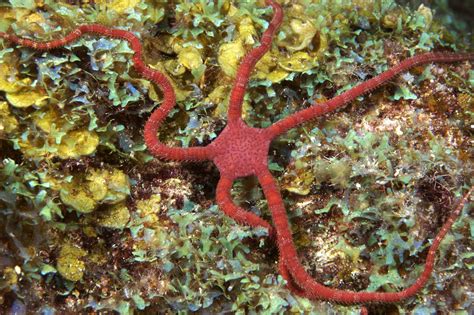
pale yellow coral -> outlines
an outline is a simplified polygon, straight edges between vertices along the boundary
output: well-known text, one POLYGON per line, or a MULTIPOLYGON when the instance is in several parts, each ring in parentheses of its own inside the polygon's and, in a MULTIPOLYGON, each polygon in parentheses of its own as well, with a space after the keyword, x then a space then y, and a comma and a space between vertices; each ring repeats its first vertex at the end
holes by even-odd
POLYGON ((10 25, 10 23, 16 21, 18 16, 22 17, 21 16, 21 11, 26 12, 28 11, 21 8, 3 7, 4 6, 0 7, 0 15, 2 18, 0 21, 0 31, 7 32, 10 25))
POLYGON ((77 211, 83 213, 90 213, 95 209, 96 205, 96 201, 85 191, 83 187, 73 187, 76 185, 68 185, 60 191, 60 196, 61 200, 64 204, 69 206, 73 208, 77 211))
POLYGON ((78 281, 82 279, 85 269, 85 264, 82 258, 87 255, 86 251, 82 249, 69 244, 65 244, 61 249, 57 261, 56 268, 62 277, 70 281, 78 281))
POLYGON ((283 178, 282 184, 282 188, 293 193, 300 195, 306 195, 310 192, 311 186, 316 176, 303 167, 296 162, 295 169, 289 169, 283 178))
POLYGON ((319 160, 314 163, 314 173, 318 175, 316 179, 318 182, 322 182, 329 181, 334 185, 345 188, 348 185, 352 168, 351 164, 345 159, 340 160, 336 159, 332 159, 330 160, 319 160))
POLYGON ((156 248, 156 246, 165 247, 169 245, 167 241, 169 237, 166 226, 166 221, 159 217, 161 209, 161 198, 159 194, 155 194, 148 199, 138 201, 136 205, 136 211, 131 221, 130 225, 134 226, 144 224, 148 230, 153 230, 153 237, 147 239, 145 236, 143 242, 137 242, 133 245, 138 249, 142 249, 146 250, 149 248, 156 248))
POLYGON ((168 72, 175 76, 179 76, 185 73, 186 71, 186 69, 183 64, 181 64, 178 60, 172 59, 171 59, 164 62, 164 66, 168 72))
POLYGON ((0 102, 0 134, 3 132, 9 133, 15 130, 18 126, 18 122, 14 116, 11 113, 8 105, 7 102, 3 101, 4 102, 0 102))
POLYGON ((120 14, 125 12, 127 9, 131 9, 138 5, 140 1, 141 0, 96 0, 95 3, 109 10, 113 10, 120 14))
POLYGON ((108 207, 106 210, 99 214, 97 221, 98 224, 103 227, 117 229, 123 229, 128 222, 130 218, 130 214, 126 204, 122 202, 108 207))
POLYGON ((7 286, 11 286, 10 287, 17 284, 18 282, 18 275, 12 267, 7 267, 3 269, 3 275, 1 278, 3 283, 4 282, 7 286))
MULTIPOLYGON (((167 77, 171 83, 175 92, 177 101, 184 101, 188 96, 192 92, 181 89, 170 76, 167 75, 168 70, 162 62, 158 62, 152 65, 149 65, 151 68, 159 71, 167 77)), ((148 96, 154 101, 160 101, 160 97, 156 90, 154 85, 149 82, 151 81, 145 80, 140 81, 148 90, 148 96)))
MULTIPOLYGON (((29 32, 33 34, 40 34, 44 33, 44 28, 41 26, 48 22, 52 21, 44 17, 46 16, 37 12, 33 12, 27 15, 26 15, 24 19, 23 18, 24 27, 29 32)), ((35 1, 38 2, 40 1, 35 1)))
POLYGON ((87 187, 90 192, 92 199, 96 202, 100 201, 106 198, 108 191, 107 180, 109 179, 107 176, 106 171, 100 173, 95 170, 92 170, 87 173, 86 177, 87 187))
POLYGON ((94 178, 99 178, 103 179, 105 183, 107 188, 107 192, 101 200, 103 203, 107 203, 112 204, 122 201, 129 195, 130 191, 130 185, 129 181, 128 176, 121 171, 116 169, 110 171, 102 169, 100 170, 94 169, 87 175, 87 179, 91 182, 94 182, 94 178))
POLYGON ((56 156, 63 159, 70 158, 77 158, 84 155, 89 155, 95 152, 100 140, 98 136, 95 132, 85 129, 68 131, 69 129, 75 127, 60 116, 53 106, 49 106, 47 110, 37 110, 31 115, 36 126, 43 132, 37 133, 31 133, 29 137, 19 139, 19 144, 20 148, 24 154, 30 157, 39 157, 56 156))
POLYGON ((227 87, 222 85, 219 85, 207 96, 206 101, 211 103, 214 104, 219 104, 223 102, 227 96, 228 94, 227 87))
MULTIPOLYGON (((14 74, 14 69, 10 66, 9 66, 5 63, 0 63, 0 90, 5 92, 8 93, 14 93, 19 91, 22 87, 18 82, 17 76, 15 75, 14 74)), ((27 79, 30 81, 32 80, 27 79)))
POLYGON ((277 83, 285 79, 289 74, 289 72, 278 67, 275 62, 277 58, 277 56, 271 52, 269 52, 262 57, 256 66, 256 77, 259 79, 266 79, 272 81, 273 83, 277 83))
POLYGON ((18 139, 18 145, 21 151, 25 156, 33 158, 38 157, 43 157, 49 155, 47 154, 52 154, 51 152, 56 150, 55 148, 51 148, 45 149, 43 148, 44 142, 43 142, 39 145, 35 142, 31 141, 27 138, 25 139, 22 138, 18 139))
POLYGON ((41 106, 45 104, 48 97, 43 89, 31 88, 31 79, 27 78, 20 80, 17 75, 18 71, 15 67, 17 63, 12 54, 8 54, 3 57, 4 62, 0 64, 0 90, 6 92, 6 97, 8 101, 12 106, 21 108, 28 107, 33 105, 37 106, 41 106))
POLYGON ((51 133, 51 132, 53 128, 53 124, 56 128, 60 128, 64 123, 64 122, 59 116, 52 106, 50 106, 48 110, 46 112, 42 111, 36 111, 36 112, 32 114, 33 120, 38 127, 42 130, 47 133, 51 133))
POLYGON ((89 155, 94 153, 99 143, 99 138, 95 132, 86 130, 76 130, 67 133, 63 138, 62 136, 61 142, 58 147, 57 155, 61 158, 75 158, 79 157, 83 155, 89 155))
POLYGON ((285 47, 288 51, 293 52, 308 48, 310 44, 313 40, 317 33, 317 29, 313 23, 310 20, 292 19, 289 24, 291 33, 287 34, 287 40, 280 43, 280 45, 285 47))
POLYGON ((243 17, 239 22, 238 26, 239 36, 243 41, 246 45, 253 45, 255 42, 254 37, 257 33, 252 21, 253 20, 249 17, 243 17))
POLYGON ((275 83, 277 83, 285 79, 289 74, 288 72, 284 70, 279 69, 269 73, 266 78, 272 82, 275 83))
POLYGON ((288 71, 301 72, 307 71, 315 66, 317 62, 317 57, 311 56, 306 52, 299 51, 293 54, 286 58, 279 59, 278 64, 283 69, 288 71))
POLYGON ((146 218, 146 221, 150 223, 151 224, 156 223, 158 220, 158 214, 160 213, 161 205, 161 197, 159 194, 155 194, 148 199, 142 200, 137 201, 136 207, 137 209, 137 214, 138 214, 140 218, 146 218))
MULTIPOLYGON (((81 177, 80 175, 73 177, 72 182, 63 184, 60 188, 60 196, 63 203, 73 208, 77 211, 83 213, 89 213, 95 210, 99 204, 116 204, 124 200, 130 194, 130 185, 127 175, 120 171, 115 169, 110 171, 105 169, 89 169, 85 175, 81 177)), ((59 187, 52 187, 56 189, 59 187)))
POLYGON ((186 68, 190 70, 196 69, 200 67, 203 63, 202 57, 200 51, 197 49, 193 47, 189 46, 189 47, 182 48, 179 52, 178 56, 178 60, 180 64, 181 64, 186 68))
POLYGON ((16 92, 8 93, 7 92, 6 97, 10 104, 15 107, 22 108, 29 107, 34 105, 39 107, 45 105, 47 101, 45 101, 48 97, 43 90, 33 90, 25 88, 16 92))
POLYGON ((387 12, 382 19, 381 23, 383 27, 391 29, 395 29, 399 23, 399 19, 401 19, 401 10, 400 8, 396 8, 387 12))
POLYGON ((216 106, 214 110, 213 115, 214 117, 218 117, 225 118, 225 116, 227 112, 227 102, 225 101, 228 97, 229 92, 229 88, 227 86, 223 85, 219 85, 209 94, 206 100, 208 102, 215 104, 216 106))
POLYGON ((241 40, 237 40, 232 42, 221 45, 219 49, 218 56, 218 62, 223 72, 227 75, 231 77, 235 77, 237 69, 243 56, 244 56, 246 52, 244 48, 241 40))

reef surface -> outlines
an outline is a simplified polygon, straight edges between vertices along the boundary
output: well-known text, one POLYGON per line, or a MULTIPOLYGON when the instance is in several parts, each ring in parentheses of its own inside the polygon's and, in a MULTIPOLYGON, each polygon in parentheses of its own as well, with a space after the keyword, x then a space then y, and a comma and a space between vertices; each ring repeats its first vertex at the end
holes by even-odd
MULTIPOLYGON (((132 51, 124 41, 86 36, 74 43, 45 53, 4 42, 0 46, 0 313, 111 313, 130 314, 138 312, 181 313, 359 313, 359 307, 335 305, 324 301, 312 301, 290 294, 276 268, 277 251, 264 230, 240 226, 220 212, 214 200, 219 171, 210 163, 181 163, 156 160, 148 152, 143 140, 143 123, 162 100, 160 90, 132 70, 132 51)), ((474 70, 469 62, 448 65, 434 64, 415 68, 337 112, 290 131, 272 143, 270 165, 281 186, 302 261, 312 276, 328 286, 351 290, 396 291, 411 284, 420 271, 430 242, 466 187, 473 185, 474 70)), ((0 30, 41 41, 60 38, 80 24, 97 23, 133 31, 142 39, 146 63, 168 75, 176 90, 178 106, 159 133, 162 140, 170 145, 191 146, 208 144, 224 128, 229 94, 241 57, 257 43, 272 13, 261 1, 204 1, 100 0, 92 1, 12 0, 0 6, 0 30)), ((244 119, 250 126, 263 127, 308 106, 311 100, 324 101, 412 55, 428 51, 473 51, 473 26, 453 13, 445 0, 426 6, 416 1, 372 0, 331 1, 283 0, 285 18, 271 49, 256 66, 244 102, 244 119)), ((453 312, 468 314, 473 312, 474 221, 467 206, 442 245, 432 279, 417 296, 397 305, 374 305, 368 309, 393 314, 453 312)), ((254 178, 241 179, 233 188, 234 199, 242 206, 270 220, 262 192, 254 178)))

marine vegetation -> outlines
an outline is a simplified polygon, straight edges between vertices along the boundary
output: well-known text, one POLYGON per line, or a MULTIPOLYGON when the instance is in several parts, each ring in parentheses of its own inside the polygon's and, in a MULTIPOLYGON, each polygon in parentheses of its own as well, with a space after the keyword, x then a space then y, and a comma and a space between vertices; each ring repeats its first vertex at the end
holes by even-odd
POLYGON ((414 9, 390 0, 316 1, 264 1, 207 1, 158 3, 144 0, 84 1, 13 1, 1 8, 0 37, 5 39, 0 55, 0 147, 1 283, 0 310, 11 313, 116 312, 126 315, 138 311, 161 313, 280 313, 367 312, 367 308, 337 304, 369 304, 368 312, 429 313, 454 311, 468 314, 472 308, 470 239, 474 233, 468 198, 473 185, 469 138, 473 129, 473 54, 455 51, 473 51, 466 24, 455 20, 441 0, 437 19, 431 9, 422 5, 414 9))

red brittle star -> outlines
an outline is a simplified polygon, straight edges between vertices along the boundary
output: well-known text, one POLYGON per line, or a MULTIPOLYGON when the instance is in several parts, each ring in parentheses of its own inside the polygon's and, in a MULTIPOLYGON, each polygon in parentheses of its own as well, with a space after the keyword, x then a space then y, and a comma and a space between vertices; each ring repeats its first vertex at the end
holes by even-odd
POLYGON ((434 266, 435 254, 441 242, 466 203, 473 188, 468 191, 437 234, 429 250, 423 271, 414 284, 399 292, 358 292, 332 289, 316 282, 308 274, 299 261, 283 201, 276 181, 270 172, 267 164, 269 147, 272 140, 286 131, 310 120, 336 110, 363 94, 367 93, 400 73, 418 65, 434 62, 474 61, 474 53, 425 53, 407 59, 388 70, 323 103, 314 104, 308 108, 285 118, 266 128, 251 128, 243 121, 241 116, 243 99, 251 73, 257 63, 270 48, 275 33, 283 19, 282 8, 273 0, 266 1, 274 10, 273 17, 258 46, 252 49, 242 60, 230 95, 227 125, 214 142, 204 147, 181 148, 165 146, 158 138, 158 129, 176 102, 175 92, 170 82, 166 76, 144 64, 142 57, 142 46, 137 36, 128 31, 109 28, 98 24, 80 26, 63 38, 47 42, 39 42, 0 32, 0 37, 18 44, 40 50, 47 50, 63 46, 88 33, 126 40, 134 51, 133 66, 141 75, 157 84, 163 92, 163 104, 154 111, 146 123, 144 131, 145 141, 149 149, 155 156, 166 160, 185 161, 197 161, 212 160, 218 168, 221 176, 217 186, 216 199, 222 211, 239 223, 268 229, 271 236, 276 240, 279 251, 279 270, 288 283, 288 287, 294 292, 309 298, 327 300, 348 304, 360 304, 376 302, 396 302, 416 294, 424 285, 429 278, 434 266), (233 182, 238 178, 253 175, 257 177, 266 197, 273 221, 272 225, 256 215, 235 205, 230 194, 233 182))

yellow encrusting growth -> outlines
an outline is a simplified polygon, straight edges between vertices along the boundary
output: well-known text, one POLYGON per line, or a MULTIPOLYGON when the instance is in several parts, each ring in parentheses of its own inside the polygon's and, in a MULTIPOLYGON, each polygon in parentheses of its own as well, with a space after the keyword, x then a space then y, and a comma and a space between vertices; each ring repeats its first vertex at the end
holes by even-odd
POLYGON ((72 181, 68 183, 63 183, 55 189, 60 190, 60 197, 62 202, 80 213, 89 213, 95 210, 101 204, 116 204, 124 201, 130 192, 130 186, 128 178, 124 173, 119 170, 113 170, 111 171, 99 169, 90 169, 84 176, 78 175, 73 177, 72 181))
POLYGON ((109 206, 102 212, 98 214, 97 222, 99 226, 115 229, 124 229, 130 219, 130 214, 126 204, 124 202, 120 202, 120 203, 109 206))
POLYGON ((87 255, 87 252, 81 248, 69 244, 65 244, 61 249, 57 261, 56 267, 61 276, 67 280, 75 282, 81 280, 83 277, 85 269, 85 264, 82 258, 87 255))
POLYGON ((18 126, 18 122, 14 115, 11 113, 7 102, 0 102, 0 135, 3 133, 10 133, 15 130, 16 130, 18 126))

